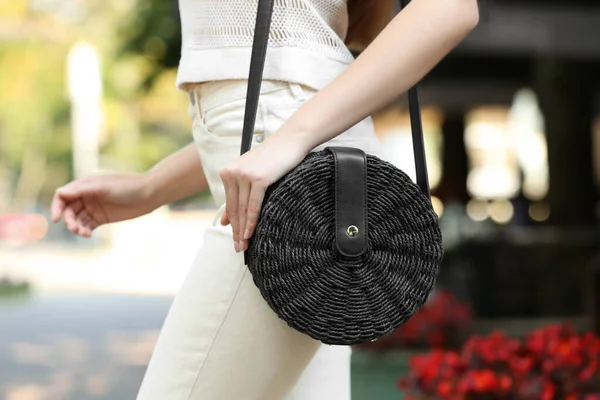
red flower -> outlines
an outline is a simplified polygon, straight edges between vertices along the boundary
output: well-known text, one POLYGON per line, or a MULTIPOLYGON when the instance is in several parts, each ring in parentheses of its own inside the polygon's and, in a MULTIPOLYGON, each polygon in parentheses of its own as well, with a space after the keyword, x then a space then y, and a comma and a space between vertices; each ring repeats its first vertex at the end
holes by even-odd
POLYGON ((500 389, 504 392, 506 392, 510 390, 513 384, 512 378, 506 375, 504 375, 500 377, 500 389))
POLYGON ((547 382, 545 382, 542 391, 541 400, 551 400, 554 398, 556 390, 555 386, 551 383, 547 382))
POLYGON ((508 337, 503 332, 494 332, 484 337, 474 335, 463 345, 459 352, 446 352, 439 350, 413 357, 410 363, 411 371, 407 381, 400 384, 413 395, 422 396, 432 400, 473 400, 477 399, 496 400, 600 400, 600 340, 593 332, 580 335, 570 326, 552 325, 534 331, 522 340, 508 337))
POLYGON ((437 395, 441 396, 442 398, 446 398, 450 396, 452 394, 453 390, 453 384, 449 381, 443 381, 439 383, 437 390, 437 395))
POLYGON ((404 377, 398 381, 398 387, 402 389, 408 389, 409 385, 409 381, 407 377, 404 377))
POLYGON ((469 304, 459 299, 451 292, 444 290, 438 290, 431 296, 426 304, 411 318, 402 326, 389 335, 374 342, 360 345, 365 348, 414 347, 428 347, 441 348, 458 347, 463 340, 472 318, 471 308, 469 304))
POLYGON ((530 372, 534 365, 534 360, 530 357, 517 357, 509 360, 509 365, 512 371, 519 377, 525 376, 530 372))
POLYGON ((475 374, 475 389, 480 392, 489 392, 497 389, 498 385, 498 380, 495 375, 493 371, 488 369, 483 370, 479 371, 475 374))

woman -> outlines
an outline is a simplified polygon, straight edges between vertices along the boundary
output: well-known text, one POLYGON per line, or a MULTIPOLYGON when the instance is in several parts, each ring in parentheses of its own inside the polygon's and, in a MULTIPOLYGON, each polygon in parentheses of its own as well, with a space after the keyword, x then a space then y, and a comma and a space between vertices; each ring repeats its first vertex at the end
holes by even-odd
POLYGON ((62 219, 70 231, 87 238, 101 224, 135 218, 161 206, 209 187, 220 209, 220 222, 206 232, 203 246, 169 312, 137 399, 198 399, 207 400, 348 399, 348 360, 346 348, 329 348, 293 330, 277 318, 262 299, 243 263, 242 254, 253 234, 266 188, 300 163, 309 152, 334 144, 364 148, 365 152, 385 157, 368 115, 393 101, 432 69, 478 22, 477 0, 415 0, 393 19, 394 0, 276 0, 252 150, 240 157, 239 150, 256 3, 246 0, 180 0, 183 42, 177 85, 189 93, 194 142, 141 175, 112 175, 83 178, 58 189, 52 207, 54 221, 62 219), (365 49, 355 61, 348 49, 349 45, 365 49), (321 375, 341 370, 341 377, 321 375), (344 356, 329 356, 330 352, 345 351, 344 356))

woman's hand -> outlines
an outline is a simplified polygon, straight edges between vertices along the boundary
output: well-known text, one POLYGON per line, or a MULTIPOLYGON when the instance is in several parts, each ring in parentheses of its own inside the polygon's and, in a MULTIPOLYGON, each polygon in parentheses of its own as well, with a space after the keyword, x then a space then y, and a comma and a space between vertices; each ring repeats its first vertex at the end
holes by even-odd
POLYGON ((122 174, 89 176, 74 181, 58 189, 55 194, 51 208, 52 218, 56 223, 62 218, 68 229, 74 233, 84 237, 89 237, 94 229, 103 224, 131 219, 144 215, 159 207, 202 191, 208 187, 196 146, 192 143, 162 160, 146 173, 138 175, 122 174))
POLYGON ((246 153, 221 170, 220 175, 224 185, 226 196, 226 209, 221 219, 221 225, 231 224, 233 232, 234 247, 237 253, 248 249, 248 240, 253 234, 258 221, 265 192, 268 187, 294 168, 305 158, 309 151, 301 134, 289 135, 275 134, 261 145, 246 153))
POLYGON ((153 211, 157 205, 153 203, 145 175, 115 174, 111 175, 94 175, 75 180, 56 190, 51 207, 51 214, 53 221, 57 222, 62 219, 67 228, 73 233, 83 237, 90 237, 94 229, 101 225, 135 218, 153 211))

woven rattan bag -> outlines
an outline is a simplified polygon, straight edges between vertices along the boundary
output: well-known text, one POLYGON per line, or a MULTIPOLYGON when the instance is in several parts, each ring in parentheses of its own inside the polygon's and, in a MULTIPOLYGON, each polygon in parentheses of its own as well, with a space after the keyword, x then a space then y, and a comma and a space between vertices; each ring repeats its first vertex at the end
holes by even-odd
MULTIPOLYGON (((409 90, 409 99, 418 184, 413 183, 409 176, 393 165, 359 149, 338 147, 310 153, 303 162, 267 190, 258 224, 245 253, 246 263, 261 294, 277 315, 293 328, 327 344, 346 345, 372 341, 393 331, 410 318, 426 301, 435 284, 443 254, 442 239, 437 218, 430 201, 421 123, 416 88, 409 90)), ((251 62, 241 149, 242 154, 249 150, 255 121, 273 4, 273 0, 259 0, 251 62)))

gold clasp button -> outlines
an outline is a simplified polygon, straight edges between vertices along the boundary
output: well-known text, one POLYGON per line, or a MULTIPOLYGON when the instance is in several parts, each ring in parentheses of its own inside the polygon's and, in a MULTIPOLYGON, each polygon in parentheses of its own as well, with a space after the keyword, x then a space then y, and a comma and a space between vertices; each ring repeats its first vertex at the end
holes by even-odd
POLYGON ((356 226, 352 225, 347 228, 346 232, 349 237, 354 237, 358 235, 359 231, 359 230, 356 226))

